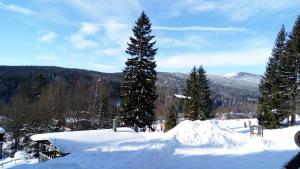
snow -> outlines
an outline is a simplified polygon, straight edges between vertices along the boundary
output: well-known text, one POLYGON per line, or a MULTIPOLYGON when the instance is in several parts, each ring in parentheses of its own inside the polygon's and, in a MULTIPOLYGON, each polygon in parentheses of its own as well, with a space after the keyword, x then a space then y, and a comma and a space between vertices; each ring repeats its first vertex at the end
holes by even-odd
POLYGON ((234 77, 238 75, 238 73, 236 72, 232 72, 234 73, 228 73, 223 75, 223 76, 228 77, 234 77))
POLYGON ((29 154, 28 154, 24 151, 18 151, 14 154, 14 158, 17 159, 28 159, 29 158, 29 154))
POLYGON ((54 145, 61 151, 64 153, 72 153, 85 150, 93 147, 97 145, 101 145, 112 144, 128 140, 131 140, 143 138, 143 134, 137 133, 133 130, 129 128, 118 128, 118 132, 115 132, 111 129, 96 130, 76 131, 65 132, 49 133, 35 135, 31 136, 32 141, 36 141, 47 140, 54 145))
POLYGON ((179 94, 174 94, 175 97, 181 99, 190 99, 191 97, 186 96, 179 94))
POLYGON ((0 128, 0 134, 4 134, 5 132, 5 131, 1 126, 0 128))
MULTIPOLYGON (((71 132, 66 133, 57 138, 63 137, 64 139, 68 138, 68 142, 62 141, 62 143, 72 144, 75 151, 67 156, 38 164, 26 164, 15 167, 15 169, 46 169, 50 168, 63 169, 115 169, 119 168, 126 169, 192 169, 196 168, 209 169, 221 169, 260 168, 269 169, 280 168, 291 158, 298 152, 299 148, 295 145, 293 137, 296 132, 300 130, 300 126, 264 131, 264 138, 249 135, 249 128, 244 128, 244 123, 250 120, 253 125, 257 124, 256 119, 240 119, 238 120, 218 120, 196 121, 183 121, 167 133, 158 132, 152 133, 135 133, 130 129, 119 130, 120 134, 107 130, 91 131, 91 135, 87 134, 76 135, 71 132), (87 135, 88 139, 80 138, 87 135), (82 146, 87 143, 90 146, 82 146), (82 147, 79 150, 76 146, 82 147)), ((42 139, 47 138, 38 134, 37 139, 42 139)), ((53 135, 47 134, 48 139, 52 140, 53 135)), ((90 133, 87 130, 83 133, 90 133)))
POLYGON ((13 168, 11 167, 17 166, 21 166, 25 164, 35 164, 39 161, 36 159, 32 159, 16 158, 12 158, 8 157, 10 158, 5 158, 0 160, 0 165, 2 169, 13 168))

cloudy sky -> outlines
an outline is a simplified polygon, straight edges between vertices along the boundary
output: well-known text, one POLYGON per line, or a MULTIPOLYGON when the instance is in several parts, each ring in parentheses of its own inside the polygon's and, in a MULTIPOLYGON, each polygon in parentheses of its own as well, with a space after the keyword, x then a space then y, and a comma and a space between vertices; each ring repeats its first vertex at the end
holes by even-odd
POLYGON ((281 25, 285 24, 288 32, 292 27, 296 18, 300 13, 300 0, 294 0, 157 0, 25 0, 0 0, 0 18, 1 23, 0 34, 0 65, 52 65, 66 67, 79 68, 107 72, 121 72, 124 66, 124 62, 128 56, 124 51, 129 38, 132 34, 131 29, 135 21, 143 10, 149 16, 152 23, 153 33, 156 37, 158 52, 156 56, 158 71, 179 72, 188 73, 194 65, 203 65, 209 74, 221 74, 242 71, 259 74, 263 73, 275 39, 281 25))

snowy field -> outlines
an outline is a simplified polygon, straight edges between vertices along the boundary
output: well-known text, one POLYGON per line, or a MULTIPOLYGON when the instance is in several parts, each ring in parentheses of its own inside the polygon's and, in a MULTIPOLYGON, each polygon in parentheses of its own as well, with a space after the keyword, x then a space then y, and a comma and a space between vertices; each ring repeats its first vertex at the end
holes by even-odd
MULTIPOLYGON (((264 130, 264 138, 249 135, 249 128, 244 128, 244 122, 249 120, 210 120, 206 121, 184 121, 167 133, 137 133, 128 129, 119 131, 123 133, 116 138, 116 133, 105 129, 105 135, 87 139, 81 138, 80 144, 71 143, 73 135, 68 142, 60 142, 70 144, 74 146, 74 150, 70 155, 42 163, 36 164, 21 164, 14 167, 14 169, 171 169, 195 169, 199 168, 204 169, 226 169, 257 168, 271 169, 282 168, 283 165, 299 151, 293 140, 294 135, 300 128, 300 126, 291 127, 282 129, 268 130, 264 130), (98 144, 90 144, 91 142, 98 144), (122 137, 126 138, 123 141, 122 137)), ((252 124, 256 123, 256 119, 252 119, 252 124)), ((61 143, 60 146, 65 146, 61 143)))

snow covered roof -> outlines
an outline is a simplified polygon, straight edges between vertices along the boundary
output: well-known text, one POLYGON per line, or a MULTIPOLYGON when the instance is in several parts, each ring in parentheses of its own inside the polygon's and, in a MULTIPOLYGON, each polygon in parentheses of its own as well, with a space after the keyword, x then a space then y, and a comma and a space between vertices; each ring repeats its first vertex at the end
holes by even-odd
POLYGON ((130 140, 143 138, 143 135, 140 134, 129 128, 118 128, 118 132, 115 132, 111 129, 94 130, 76 131, 65 132, 49 133, 39 134, 31 136, 32 141, 40 141, 47 140, 61 151, 64 153, 71 153, 101 146, 109 145, 130 140))
POLYGON ((5 131, 1 126, 0 128, 0 134, 4 134, 5 132, 5 131))

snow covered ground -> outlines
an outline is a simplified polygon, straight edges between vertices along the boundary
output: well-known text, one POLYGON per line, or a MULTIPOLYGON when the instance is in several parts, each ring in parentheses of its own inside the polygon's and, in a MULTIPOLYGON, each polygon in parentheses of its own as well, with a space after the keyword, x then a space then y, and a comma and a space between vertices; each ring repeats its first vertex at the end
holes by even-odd
MULTIPOLYGON (((105 137, 95 137, 98 141, 91 141, 99 143, 85 149, 80 149, 67 156, 42 163, 36 164, 23 164, 13 168, 18 169, 98 169, 167 169, 171 168, 176 169, 194 169, 198 168, 205 169, 221 169, 259 168, 270 169, 281 168, 287 161, 297 153, 299 149, 294 143, 293 138, 296 131, 300 130, 300 126, 296 126, 282 129, 272 130, 265 130, 264 134, 264 138, 253 136, 249 137, 249 128, 244 128, 244 122, 249 120, 209 120, 207 121, 184 121, 167 133, 133 133, 131 130, 123 131, 123 136, 130 135, 134 139, 117 139, 117 141, 105 142, 99 141, 99 139, 117 138, 113 132, 109 132, 105 137)), ((80 146, 85 147, 84 144, 90 144, 83 139, 81 143, 73 146, 80 146)), ((252 119, 252 124, 256 124, 256 120, 252 119)), ((93 137, 87 140, 93 140, 93 137)), ((69 141, 64 143, 70 144, 69 141)))

